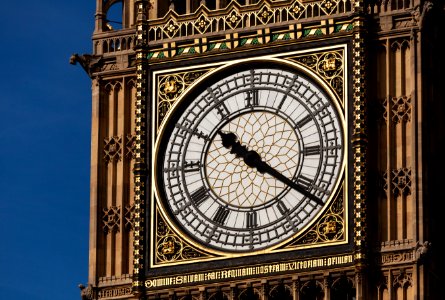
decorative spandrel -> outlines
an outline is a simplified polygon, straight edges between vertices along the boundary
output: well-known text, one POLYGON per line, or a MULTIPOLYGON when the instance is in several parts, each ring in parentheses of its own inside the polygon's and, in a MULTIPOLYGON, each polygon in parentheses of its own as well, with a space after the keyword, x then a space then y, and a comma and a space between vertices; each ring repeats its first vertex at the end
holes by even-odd
POLYGON ((156 210, 156 236, 154 254, 155 256, 154 261, 156 265, 167 263, 178 263, 188 261, 192 261, 204 258, 209 258, 214 257, 200 250, 186 242, 177 234, 171 228, 161 214, 156 210))
POLYGON ((344 200, 343 187, 338 192, 335 199, 327 211, 320 220, 313 225, 305 234, 285 247, 286 248, 295 248, 295 247, 313 244, 326 243, 345 241, 346 221, 346 213, 345 206, 346 204, 344 200))
POLYGON ((343 66, 344 62, 344 54, 343 50, 334 50, 336 51, 331 51, 301 55, 289 58, 308 67, 314 71, 326 81, 336 93, 339 99, 343 99, 344 95, 344 70, 343 66))
POLYGON ((157 93, 158 97, 157 124, 156 128, 158 128, 167 114, 179 97, 183 94, 186 89, 190 86, 199 78, 211 70, 212 69, 202 69, 204 70, 199 70, 175 73, 159 76, 157 83, 158 88, 157 93))

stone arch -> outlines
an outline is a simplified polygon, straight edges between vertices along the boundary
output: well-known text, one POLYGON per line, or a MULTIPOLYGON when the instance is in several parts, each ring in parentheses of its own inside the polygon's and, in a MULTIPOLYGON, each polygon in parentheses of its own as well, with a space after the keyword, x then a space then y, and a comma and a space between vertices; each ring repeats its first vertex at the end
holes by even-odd
POLYGON ((278 285, 271 287, 270 291, 269 292, 269 300, 291 300, 293 299, 291 286, 290 287, 282 282, 281 281, 278 285))
POLYGON ((307 300, 323 300, 324 298, 323 284, 316 280, 309 280, 302 285, 300 289, 300 293, 302 297, 307 300))
POLYGON ((345 275, 341 276, 341 277, 334 280, 331 287, 331 300, 350 300, 355 299, 356 292, 355 285, 355 281, 345 275))

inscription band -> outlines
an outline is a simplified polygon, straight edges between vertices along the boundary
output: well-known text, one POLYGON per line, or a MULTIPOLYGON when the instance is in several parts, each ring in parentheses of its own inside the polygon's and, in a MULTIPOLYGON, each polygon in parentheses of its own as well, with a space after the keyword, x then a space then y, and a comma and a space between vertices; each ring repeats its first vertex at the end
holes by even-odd
POLYGON ((194 283, 198 283, 216 280, 227 279, 233 279, 257 275, 266 275, 288 271, 312 269, 313 268, 333 266, 343 265, 353 263, 353 256, 349 254, 348 255, 344 255, 295 261, 283 263, 270 264, 247 267, 243 267, 231 269, 205 272, 156 278, 150 279, 145 281, 145 287, 148 289, 153 288, 194 283))

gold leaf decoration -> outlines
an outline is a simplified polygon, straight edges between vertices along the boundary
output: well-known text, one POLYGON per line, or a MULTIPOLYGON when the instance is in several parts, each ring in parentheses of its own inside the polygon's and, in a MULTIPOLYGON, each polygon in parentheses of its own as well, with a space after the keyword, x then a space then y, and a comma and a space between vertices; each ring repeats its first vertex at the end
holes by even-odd
POLYGON ((173 231, 158 211, 156 214, 157 223, 156 221, 156 236, 155 263, 158 264, 180 262, 195 260, 202 258, 212 257, 212 256, 203 251, 202 251, 191 245, 173 231))

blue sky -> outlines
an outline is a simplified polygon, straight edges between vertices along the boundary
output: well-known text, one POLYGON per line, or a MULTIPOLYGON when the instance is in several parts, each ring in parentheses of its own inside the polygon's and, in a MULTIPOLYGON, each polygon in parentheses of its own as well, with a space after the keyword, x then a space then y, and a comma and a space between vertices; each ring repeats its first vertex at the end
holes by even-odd
POLYGON ((91 39, 94 27, 95 0, 59 1, 42 0, 38 1, 25 0, 21 1, 1 1, 2 13, 0 20, 0 57, 1 61, 0 88, 0 298, 11 300, 63 300, 80 299, 79 283, 87 284, 88 274, 89 178, 91 111, 91 81, 80 65, 69 65, 69 59, 72 53, 92 53, 91 39))

